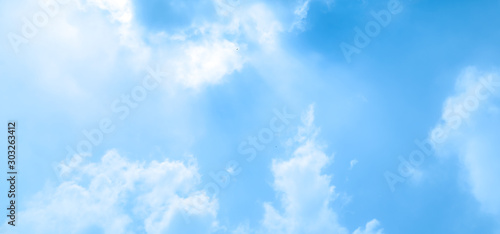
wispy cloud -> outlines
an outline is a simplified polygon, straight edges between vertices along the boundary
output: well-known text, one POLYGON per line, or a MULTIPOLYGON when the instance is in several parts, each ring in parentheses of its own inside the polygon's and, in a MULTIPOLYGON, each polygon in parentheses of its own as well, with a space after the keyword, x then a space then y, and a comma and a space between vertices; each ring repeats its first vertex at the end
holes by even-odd
POLYGON ((500 190, 497 185, 497 180, 500 176, 500 160, 497 154, 500 150, 497 141, 500 137, 500 125, 498 121, 500 117, 497 110, 500 104, 500 81, 498 74, 494 72, 484 72, 472 67, 465 69, 461 76, 457 79, 456 92, 446 100, 443 110, 443 117, 437 127, 432 130, 433 136, 438 132, 445 132, 444 137, 437 138, 431 136, 431 138, 438 140, 439 144, 434 145, 438 156, 458 156, 460 161, 466 169, 463 177, 470 186, 470 191, 479 202, 483 211, 491 214, 500 215, 500 190))

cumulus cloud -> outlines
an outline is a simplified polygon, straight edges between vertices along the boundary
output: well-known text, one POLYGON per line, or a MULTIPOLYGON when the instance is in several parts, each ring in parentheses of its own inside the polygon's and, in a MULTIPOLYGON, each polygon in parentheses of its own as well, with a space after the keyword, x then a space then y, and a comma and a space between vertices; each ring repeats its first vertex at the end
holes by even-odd
MULTIPOLYGON (((40 84, 47 87, 52 92, 67 96, 92 97, 85 83, 104 84, 119 63, 125 63, 127 71, 136 72, 148 65, 161 65, 163 70, 170 71, 169 76, 171 81, 186 87, 197 89, 208 85, 219 84, 229 75, 239 71, 256 56, 260 53, 279 50, 280 35, 290 23, 285 21, 270 4, 261 2, 247 2, 231 0, 213 0, 213 6, 218 16, 173 29, 151 30, 135 16, 136 5, 141 3, 128 0, 79 0, 60 6, 54 16, 50 18, 47 26, 37 29, 37 35, 27 43, 19 46, 20 54, 28 60, 30 70, 42 77, 40 84), (80 68, 73 64, 93 64, 93 67, 82 72, 80 68), (247 51, 247 45, 253 49, 247 51)), ((21 15, 30 12, 28 8, 38 6, 35 0, 27 0, 25 6, 8 6, 10 10, 15 9, 20 15, 4 12, 10 21, 17 22, 22 19, 21 15)), ((298 17, 297 26, 307 15, 309 1, 301 1, 298 8, 287 9, 298 17)), ((170 4, 172 8, 179 4, 170 4)), ((166 81, 165 85, 172 84, 166 81)))
MULTIPOLYGON (((130 0, 84 0, 64 5, 58 4, 54 16, 49 18, 47 25, 41 28, 34 27, 36 34, 26 42, 15 46, 1 45, 13 53, 12 47, 24 58, 18 62, 28 62, 30 70, 44 78, 41 84, 58 92, 69 90, 62 95, 86 94, 83 83, 91 79, 94 84, 104 83, 114 71, 115 66, 120 63, 125 63, 128 71, 136 72, 148 65, 162 64, 164 70, 170 70, 170 80, 190 88, 196 88, 218 83, 226 76, 240 70, 247 60, 242 52, 245 48, 245 42, 253 40, 260 45, 275 41, 277 20, 270 21, 274 15, 265 5, 251 6, 252 12, 231 16, 230 20, 219 18, 186 26, 174 32, 162 31, 158 32, 149 30, 147 25, 142 25, 135 15, 135 3, 130 0), (92 69, 81 72, 75 64, 93 64, 92 69)), ((22 21, 22 15, 30 12, 30 7, 38 6, 36 1, 28 0, 25 5, 8 6, 21 14, 6 14, 12 22, 22 21)), ((5 29, 21 35, 21 24, 19 28, 5 29)), ((11 26, 1 24, 0 29, 11 26)), ((43 7, 36 9, 43 13, 43 7)))
POLYGON ((163 66, 163 70, 169 71, 169 76, 171 80, 187 87, 196 89, 208 85, 220 83, 224 77, 242 69, 244 64, 249 60, 249 55, 245 48, 248 43, 255 43, 257 51, 261 48, 268 49, 276 46, 278 35, 282 30, 280 22, 276 19, 272 10, 265 3, 250 3, 241 8, 239 1, 218 0, 214 2, 215 11, 223 18, 217 18, 210 21, 195 22, 183 28, 173 31, 149 32, 146 27, 140 27, 134 22, 133 7, 130 0, 92 0, 87 3, 91 6, 96 6, 105 11, 109 12, 111 20, 119 22, 119 30, 121 42, 133 50, 135 57, 138 53, 144 62, 155 61, 163 66), (149 38, 147 46, 142 38, 149 38))
POLYGON ((188 163, 179 161, 166 160, 162 162, 154 161, 149 163, 137 162, 132 162, 121 156, 113 150, 106 153, 98 163, 77 163, 69 170, 65 170, 65 180, 56 186, 49 187, 39 193, 29 202, 28 209, 21 212, 18 227, 11 229, 20 233, 79 233, 92 232, 115 233, 162 233, 175 231, 176 226, 186 226, 186 222, 203 229, 207 232, 217 227, 216 217, 218 205, 217 201, 207 196, 205 191, 195 189, 200 181, 196 161, 192 160, 188 163))
MULTIPOLYGON (((272 170, 274 177, 273 188, 277 193, 282 211, 279 210, 269 202, 264 204, 265 213, 262 221, 263 227, 266 233, 348 233, 348 230, 338 222, 337 214, 329 207, 338 195, 335 191, 335 187, 331 185, 331 176, 327 175, 322 172, 325 166, 333 160, 323 152, 324 146, 316 141, 316 137, 320 130, 314 126, 314 106, 311 105, 309 109, 302 117, 303 126, 299 127, 298 132, 294 140, 298 145, 289 160, 274 160, 272 164, 272 170)), ((364 232, 361 232, 359 228, 355 233, 382 233, 378 227, 378 221, 374 220, 368 223, 364 232)))
POLYGON ((247 64, 252 61, 253 56, 262 52, 275 51, 279 46, 279 35, 283 30, 281 24, 270 7, 266 4, 258 2, 250 2, 243 4, 239 1, 213 1, 219 17, 215 21, 196 23, 177 31, 157 33, 149 36, 150 42, 154 42, 158 53, 154 55, 154 61, 159 61, 174 81, 187 87, 195 89, 208 85, 218 84, 224 81, 224 77, 239 71, 247 64))
POLYGON ((242 68, 244 61, 242 57, 238 52, 240 46, 223 38, 218 40, 209 40, 198 43, 193 43, 189 42, 182 46, 179 52, 178 57, 172 58, 167 62, 164 65, 169 72, 176 80, 178 82, 188 87, 195 88, 199 87, 203 84, 216 84, 220 82, 224 76, 240 70, 242 68))
MULTIPOLYGON (((27 63, 27 70, 40 76, 40 85, 47 88, 51 93, 76 98, 91 98, 93 94, 90 87, 106 85, 112 74, 137 72, 148 65, 161 65, 163 70, 170 71, 169 75, 171 82, 165 82, 166 87, 174 82, 186 87, 197 89, 205 86, 222 83, 227 76, 240 71, 248 63, 262 58, 261 52, 279 51, 280 35, 291 25, 301 28, 306 17, 310 0, 302 0, 292 4, 285 10, 296 17, 295 23, 291 23, 279 14, 283 11, 268 3, 252 1, 248 2, 233 0, 213 0, 213 9, 206 9, 205 13, 215 10, 217 16, 177 27, 151 30, 136 16, 137 2, 130 0, 79 0, 64 4, 59 4, 54 17, 50 17, 47 25, 37 29, 37 34, 25 44, 19 45, 22 67, 27 63), (92 69, 83 70, 74 64, 92 64, 92 69), (115 67, 122 67, 121 71, 117 71, 115 67)), ((0 9, 7 9, 11 12, 1 10, 10 22, 21 22, 24 15, 29 14, 30 9, 38 5, 36 0, 26 0, 23 5, 14 5, 10 3, 0 3, 0 9)), ((5 29, 19 34, 21 27, 5 29)), ((169 4, 174 8, 180 4, 169 4)), ((0 27, 12 27, 8 24, 0 27)))
POLYGON ((443 110, 443 116, 440 122, 432 132, 430 137, 435 143, 436 155, 456 155, 463 164, 465 176, 471 192, 480 203, 482 210, 491 214, 500 215, 500 190, 495 179, 500 178, 500 148, 497 141, 500 137, 500 128, 498 108, 500 104, 499 96, 500 90, 500 80, 497 73, 481 72, 473 67, 465 69, 457 81, 456 93, 446 100, 443 110))

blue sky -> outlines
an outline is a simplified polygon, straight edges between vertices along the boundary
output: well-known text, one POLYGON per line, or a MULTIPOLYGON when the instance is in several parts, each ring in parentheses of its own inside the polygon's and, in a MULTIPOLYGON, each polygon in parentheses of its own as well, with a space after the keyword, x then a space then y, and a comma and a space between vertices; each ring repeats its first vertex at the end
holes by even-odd
MULTIPOLYGON (((358 0, 201 0, 197 1, 157 0, 153 1, 117 0, 22 1, 0 1, 0 33, 1 102, 0 120, 17 120, 18 180, 16 228, 7 224, 7 218, 0 228, 2 233, 343 233, 363 234, 416 233, 500 233, 500 149, 497 143, 500 131, 500 99, 498 10, 500 1, 358 0), (345 54, 346 43, 354 52, 345 54)), ((3 194, 0 200, 5 207, 9 201, 3 194)), ((7 180, 2 180, 0 186, 7 189, 7 180)))

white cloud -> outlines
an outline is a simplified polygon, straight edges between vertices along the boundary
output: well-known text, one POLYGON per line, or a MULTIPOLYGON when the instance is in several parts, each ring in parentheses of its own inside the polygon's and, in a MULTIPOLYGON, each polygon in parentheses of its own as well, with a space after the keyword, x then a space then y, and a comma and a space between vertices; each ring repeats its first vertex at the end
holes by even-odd
MULTIPOLYGON (((491 214, 500 215, 500 190, 497 185, 500 177, 500 158, 499 160, 500 148, 494 139, 500 139, 500 127, 497 123, 493 130, 484 130, 476 135, 472 135, 461 141, 465 145, 459 154, 467 170, 468 180, 471 187, 471 192, 481 204, 481 209, 486 212, 491 214)), ((500 116, 495 114, 494 118, 489 119, 489 121, 496 121, 500 116)))
POLYGON ((166 70, 176 79, 176 81, 188 87, 195 88, 199 87, 203 84, 216 84, 220 82, 224 76, 240 70, 243 66, 244 60, 239 52, 239 45, 224 39, 217 39, 213 40, 207 40, 196 43, 189 42, 182 46, 179 54, 174 58, 169 59, 167 63, 165 63, 166 70))
POLYGON ((363 231, 361 228, 356 229, 353 233, 354 234, 382 234, 383 232, 383 230, 379 228, 380 224, 376 219, 373 220, 367 223, 363 231))
MULTIPOLYGON (((29 70, 41 77, 39 83, 57 95, 79 98, 90 98, 94 95, 90 87, 106 85, 112 74, 138 72, 146 66, 161 64, 163 69, 170 72, 170 80, 185 87, 197 89, 209 85, 221 83, 226 76, 241 70, 246 63, 258 60, 260 54, 279 50, 280 35, 283 31, 283 25, 276 13, 268 4, 257 2, 244 2, 232 0, 217 0, 213 2, 220 16, 207 21, 195 22, 182 28, 171 31, 150 32, 147 25, 142 25, 134 14, 135 2, 128 0, 81 0, 76 3, 61 5, 55 16, 49 19, 48 25, 38 30, 38 34, 26 44, 20 45, 20 53, 24 58, 18 62, 24 67, 27 60, 29 70), (92 64, 92 69, 80 69, 86 64, 92 64), (247 45, 251 45, 252 51, 247 50, 247 45), (121 71, 117 71, 116 67, 120 67, 121 71), (221 12, 221 6, 226 7, 221 12)), ((36 1, 29 0, 25 6, 17 5, 9 6, 9 10, 16 8, 15 12, 26 14, 30 8, 37 5, 36 1)), ((8 14, 9 21, 18 22, 23 17, 13 14, 8 14)), ((12 31, 19 33, 20 27, 12 31)), ((166 87, 172 83, 165 82, 166 87)))
POLYGON ((106 10, 110 12, 112 20, 117 21, 124 24, 130 24, 133 16, 132 9, 132 2, 129 0, 87 0, 88 3, 91 4, 95 5, 104 10, 106 10))
POLYGON ((232 234, 247 234, 254 233, 254 232, 250 227, 249 223, 247 221, 246 223, 238 225, 236 229, 232 231, 232 234))
POLYGON ((265 3, 248 3, 242 6, 236 1, 215 1, 214 4, 221 18, 212 22, 196 24, 175 32, 162 32, 150 36, 151 40, 158 45, 158 52, 155 56, 155 61, 160 61, 165 70, 169 72, 170 76, 174 81, 187 87, 196 89, 203 86, 221 83, 224 77, 241 70, 246 63, 251 62, 253 56, 263 51, 272 51, 279 47, 279 35, 282 31, 281 23, 276 18, 273 12, 265 3), (248 50, 250 44, 253 51, 248 50))
MULTIPOLYGON (((296 30, 303 31, 305 30, 306 21, 308 14, 310 5, 312 1, 313 0, 297 0, 293 10, 294 18, 289 30, 290 31, 296 30)), ((321 0, 328 6, 326 7, 330 8, 330 6, 333 2, 333 0, 321 0)))
MULTIPOLYGON (((445 103, 441 122, 431 133, 445 130, 446 134, 438 140, 440 144, 434 144, 438 155, 456 155, 463 164, 465 176, 460 177, 467 179, 471 192, 480 203, 482 210, 491 214, 500 215, 500 190, 497 185, 497 181, 500 176, 500 148, 497 141, 500 137, 499 113, 495 111, 499 106, 500 81, 497 74, 480 72, 474 68, 467 68, 457 81, 457 89, 456 94, 448 98, 445 103), (472 106, 475 102, 479 103, 472 106)), ((435 135, 430 139, 437 139, 435 135)))
POLYGON ((119 22, 116 30, 120 37, 120 44, 127 47, 133 51, 134 61, 141 64, 147 63, 151 52, 149 47, 145 45, 141 38, 141 34, 138 25, 134 22, 133 5, 132 0, 87 0, 85 6, 86 7, 90 7, 94 6, 109 13, 110 22, 119 22))
POLYGON ((480 108, 481 108, 490 97, 497 92, 498 87, 495 88, 495 82, 498 78, 497 74, 493 73, 482 73, 473 67, 467 67, 458 78, 456 84, 456 94, 447 98, 444 104, 442 117, 437 126, 432 131, 429 138, 435 143, 435 147, 439 149, 439 144, 449 138, 457 135, 457 130, 461 129, 468 123, 471 116, 480 108))
POLYGON ((294 11, 295 17, 295 19, 293 23, 292 22, 291 30, 295 29, 296 28, 300 30, 304 30, 305 22, 304 22, 307 17, 309 6, 310 0, 302 0, 300 1, 299 1, 294 11))
MULTIPOLYGON (((50 18, 47 26, 37 30, 37 34, 25 44, 19 46, 19 54, 23 57, 19 61, 23 67, 28 63, 28 71, 32 71, 40 77, 40 83, 53 93, 66 96, 91 97, 84 84, 93 83, 95 87, 105 83, 113 73, 127 72, 137 72, 149 65, 164 64, 163 70, 171 69, 171 80, 190 88, 198 88, 208 84, 215 84, 220 82, 223 77, 241 69, 246 61, 240 50, 245 48, 244 43, 238 43, 234 36, 238 34, 231 22, 227 25, 216 20, 212 22, 205 22, 201 25, 191 25, 183 29, 188 33, 164 37, 156 35, 166 35, 166 32, 152 33, 139 23, 134 15, 134 7, 131 0, 83 0, 75 4, 60 5, 54 17, 50 18), (93 69, 81 69, 91 63, 93 69), (155 38, 146 43, 143 38, 155 38), (114 70, 119 65, 121 71, 114 70), (228 37, 230 33, 234 38, 228 37)), ((30 12, 29 8, 37 5, 35 1, 28 1, 27 5, 16 5, 11 7, 24 14, 30 12)), ((21 21, 21 16, 8 14, 13 22, 21 21)), ((12 32, 21 34, 21 27, 12 29, 12 32)), ((7 48, 13 53, 13 49, 7 48)))
POLYGON ((213 0, 216 10, 219 15, 226 16, 232 15, 238 6, 240 6, 241 0, 213 0))
POLYGON ((225 9, 218 14, 226 18, 218 27, 218 31, 234 34, 240 36, 240 40, 244 40, 248 43, 255 43, 258 45, 257 50, 263 49, 268 50, 273 50, 278 46, 279 38, 279 34, 284 31, 282 24, 273 10, 267 4, 260 2, 248 2, 244 4, 240 1, 228 0, 214 0, 217 9, 221 8, 225 9))
POLYGON ((222 16, 230 18, 228 20, 218 19, 211 22, 195 23, 172 33, 163 32, 151 34, 146 30, 140 30, 134 19, 131 0, 91 0, 88 4, 109 12, 111 20, 121 23, 118 30, 122 44, 127 46, 141 59, 135 59, 144 63, 151 61, 155 61, 163 66, 163 70, 169 71, 171 80, 186 87, 197 89, 206 85, 219 84, 225 76, 241 70, 250 55, 245 50, 247 42, 257 43, 260 48, 269 49, 276 47, 278 33, 282 31, 281 23, 276 20, 272 11, 264 3, 251 3, 244 8, 239 7, 239 1, 214 1, 217 12, 222 16), (148 38, 152 39, 147 47, 141 38, 148 38))
POLYGON ((358 160, 356 159, 354 159, 350 161, 350 165, 349 169, 353 169, 353 168, 358 162, 358 160))
POLYGON ((200 181, 196 162, 186 164, 182 162, 166 160, 162 162, 153 161, 147 164, 138 162, 131 162, 114 151, 110 151, 102 157, 101 162, 93 163, 76 163, 70 170, 66 170, 66 180, 54 187, 49 187, 37 194, 29 203, 27 210, 21 211, 18 226, 14 230, 20 233, 63 233, 86 232, 90 230, 101 230, 105 233, 133 233, 137 232, 156 233, 171 232, 177 223, 184 222, 184 218, 190 220, 192 226, 201 226, 207 232, 217 226, 216 213, 218 206, 217 201, 207 196, 205 192, 196 188, 200 181))
POLYGON ((260 4, 251 5, 250 8, 246 10, 247 13, 243 14, 240 20, 242 24, 244 31, 248 37, 252 40, 258 41, 258 43, 266 48, 272 48, 277 46, 278 34, 283 31, 282 25, 276 18, 272 11, 264 4, 260 3, 260 4))
MULTIPOLYGON (((27 38, 27 42, 7 49, 5 54, 1 54, 12 60, 13 66, 6 70, 17 74, 20 69, 29 74, 25 79, 39 87, 47 90, 50 95, 60 95, 71 98, 86 98, 90 96, 88 91, 84 87, 91 82, 93 87, 99 86, 109 80, 109 71, 116 62, 116 53, 119 48, 116 42, 118 38, 113 34, 114 26, 106 22, 107 20, 98 13, 89 11, 82 15, 82 10, 72 0, 67 4, 58 4, 53 1, 46 1, 57 4, 47 20, 45 26, 39 27, 33 24, 33 17, 37 14, 44 14, 44 7, 38 6, 38 1, 29 0, 15 4, 4 7, 4 3, 0 3, 1 12, 12 10, 18 14, 9 14, 7 22, 13 22, 14 27, 8 29, 10 32, 24 37, 23 31, 24 17, 32 22, 25 25, 31 25, 34 32, 32 37, 27 38), (17 48, 19 54, 15 54, 13 48, 17 48), (92 64, 92 69, 88 69, 88 64, 92 64)), ((1 25, 0 29, 6 26, 1 25)))
MULTIPOLYGON (((147 65, 163 64, 163 70, 170 71, 170 80, 183 86, 196 89, 209 85, 221 83, 226 76, 241 70, 246 63, 259 63, 268 51, 279 51, 280 34, 291 24, 279 16, 280 9, 274 9, 272 5, 260 2, 246 2, 234 0, 214 0, 214 6, 220 16, 207 21, 196 22, 172 32, 166 31, 150 32, 147 25, 142 25, 134 13, 136 2, 129 0, 80 0, 73 3, 60 6, 55 16, 50 18, 48 25, 40 29, 37 35, 27 43, 20 46, 22 58, 19 62, 23 68, 27 62, 27 70, 40 77, 37 82, 52 94, 79 99, 90 99, 96 95, 91 88, 107 85, 113 74, 138 72, 147 65), (82 69, 86 64, 92 64, 92 69, 82 69), (247 50, 247 45, 251 45, 252 50, 247 50)), ((28 14, 30 8, 37 5, 36 1, 30 0, 23 5, 9 5, 9 10, 20 14, 5 13, 11 22, 21 21, 21 15, 28 14)), ((308 1, 299 1, 302 5, 290 10, 301 19, 307 16, 308 1)), ((165 81, 165 86, 172 84, 165 81)), ((20 27, 12 31, 19 31, 20 27)))
MULTIPOLYGON (((282 213, 270 203, 264 204, 265 212, 262 224, 266 233, 348 233, 347 229, 338 223, 337 214, 329 207, 337 196, 334 189, 335 187, 331 185, 331 176, 322 173, 323 168, 332 160, 323 151, 324 147, 316 142, 316 137, 319 131, 313 124, 314 118, 314 107, 311 105, 308 111, 303 115, 302 120, 304 126, 299 127, 298 134, 294 139, 298 146, 289 160, 283 161, 274 160, 272 164, 272 170, 274 177, 274 182, 273 186, 279 197, 279 203, 283 209, 282 213)), ((378 221, 372 221, 366 226, 370 227, 366 230, 374 230, 374 222, 378 221)), ((378 230, 379 234, 383 231, 378 230)))

